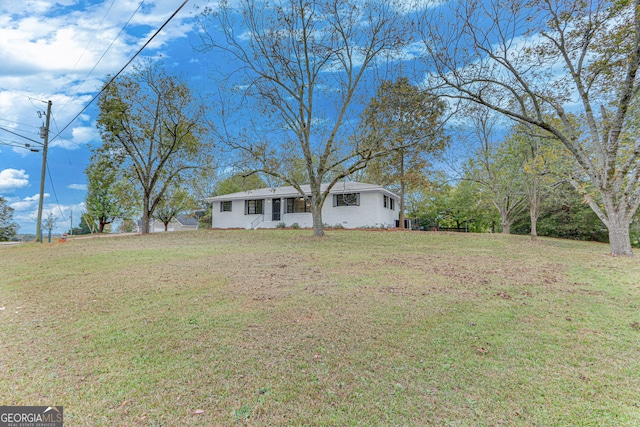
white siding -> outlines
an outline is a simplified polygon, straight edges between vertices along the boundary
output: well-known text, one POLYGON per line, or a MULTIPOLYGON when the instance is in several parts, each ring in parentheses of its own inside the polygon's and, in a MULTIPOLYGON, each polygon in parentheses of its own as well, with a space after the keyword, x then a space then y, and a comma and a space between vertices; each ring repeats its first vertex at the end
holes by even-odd
MULTIPOLYGON (((399 216, 398 208, 399 202, 397 196, 391 196, 389 192, 377 191, 352 191, 360 194, 358 206, 334 206, 334 200, 335 194, 331 194, 326 200, 322 210, 323 223, 331 227, 337 225, 347 228, 380 227, 394 227, 399 216), (394 209, 385 208, 382 201, 385 195, 394 199, 394 209)), ((311 228, 313 225, 311 213, 286 213, 286 197, 282 197, 281 208, 281 221, 272 221, 272 204, 273 197, 264 199, 264 215, 245 215, 243 199, 232 199, 232 212, 220 212, 221 201, 213 201, 212 228, 276 228, 278 224, 282 222, 289 227, 296 223, 302 228, 311 228)))
POLYGON ((213 217, 212 226, 214 228, 251 228, 252 222, 260 220, 258 219, 264 215, 258 214, 245 215, 245 205, 244 200, 232 200, 231 212, 220 212, 220 206, 221 202, 217 201, 213 202, 212 219, 213 217))

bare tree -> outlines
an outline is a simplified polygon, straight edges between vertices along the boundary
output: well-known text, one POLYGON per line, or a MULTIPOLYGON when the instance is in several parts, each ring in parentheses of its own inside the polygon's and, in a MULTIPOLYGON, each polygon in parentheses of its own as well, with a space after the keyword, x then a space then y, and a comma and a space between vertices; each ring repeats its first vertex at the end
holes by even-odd
POLYGON ((48 241, 50 244, 51 240, 52 230, 56 227, 57 223, 57 218, 52 214, 54 213, 50 212, 49 213, 47 217, 42 223, 42 228, 48 231, 48 241))
POLYGON ((536 126, 552 135, 564 144, 579 167, 570 181, 608 229, 611 253, 615 255, 633 255, 630 242, 629 225, 640 204, 640 139, 629 130, 629 120, 638 111, 638 68, 640 64, 640 0, 627 1, 537 0, 488 0, 484 1, 460 1, 426 11, 420 26, 429 63, 433 70, 431 84, 449 96, 482 104, 514 120, 536 126), (441 14, 448 14, 448 28, 431 25, 441 14), (581 118, 576 123, 570 120, 571 111, 581 118))
POLYGON ((401 1, 345 0, 281 0, 267 1, 241 0, 237 9, 224 0, 216 9, 205 9, 201 17, 202 51, 213 50, 224 54, 239 66, 235 77, 241 78, 244 98, 256 100, 250 114, 257 119, 254 137, 231 137, 224 126, 218 126, 222 138, 249 161, 248 169, 270 175, 293 186, 304 196, 301 185, 310 184, 314 235, 323 236, 322 207, 332 187, 340 180, 365 167, 368 161, 384 152, 385 147, 362 143, 343 126, 358 115, 353 105, 367 73, 409 42, 409 26, 405 24, 401 1))

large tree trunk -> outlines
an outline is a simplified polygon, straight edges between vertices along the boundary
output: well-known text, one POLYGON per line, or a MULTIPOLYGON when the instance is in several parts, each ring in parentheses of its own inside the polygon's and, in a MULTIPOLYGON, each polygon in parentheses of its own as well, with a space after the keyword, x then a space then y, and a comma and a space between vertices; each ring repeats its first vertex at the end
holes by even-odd
POLYGON ((144 212, 142 218, 141 230, 141 234, 148 234, 149 232, 149 227, 150 217, 147 210, 144 210, 144 212))
POLYGON ((591 197, 585 196, 585 200, 608 229, 611 255, 616 256, 634 256, 631 245, 630 234, 630 226, 631 220, 638 207, 621 206, 621 202, 615 199, 615 195, 601 189, 600 192, 604 207, 604 212, 600 207, 591 197))
POLYGON ((150 199, 149 201, 149 196, 145 194, 143 197, 143 212, 141 228, 141 234, 148 234, 149 232, 149 223, 150 219, 149 206, 150 199))
POLYGON ((405 212, 404 214, 405 209, 404 204, 405 206, 405 178, 404 173, 405 175, 404 166, 404 150, 401 150, 400 155, 400 196, 399 219, 399 228, 404 229, 405 227, 405 212))
POLYGON ((537 241, 537 218, 533 216, 531 216, 531 234, 530 232, 531 240, 533 242, 537 241))
POLYGON ((313 230, 315 236, 321 237, 325 235, 324 230, 324 225, 322 221, 322 205, 318 206, 314 198, 312 205, 313 230))
POLYGON ((510 229, 511 225, 513 221, 510 217, 509 213, 505 211, 501 210, 500 209, 501 219, 502 233, 505 234, 511 234, 510 229))
POLYGON ((624 218, 618 218, 612 219, 610 215, 608 227, 611 254, 615 256, 634 256, 631 245, 630 236, 630 222, 624 218))
POLYGON ((538 209, 534 202, 530 204, 530 212, 531 230, 530 235, 533 242, 537 241, 537 227, 538 209))

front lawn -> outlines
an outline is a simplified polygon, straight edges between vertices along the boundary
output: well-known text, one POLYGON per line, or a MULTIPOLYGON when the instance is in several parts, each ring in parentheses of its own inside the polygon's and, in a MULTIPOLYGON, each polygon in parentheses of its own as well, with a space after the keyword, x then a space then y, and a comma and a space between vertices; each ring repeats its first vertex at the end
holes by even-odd
POLYGON ((607 245, 546 239, 534 244, 520 236, 412 232, 332 230, 325 238, 314 238, 309 230, 206 231, 109 238, 72 239, 66 244, 29 244, 0 248, 0 396, 2 405, 63 405, 67 426, 227 426, 232 425, 361 426, 639 426, 640 418, 640 260, 609 257, 607 245))

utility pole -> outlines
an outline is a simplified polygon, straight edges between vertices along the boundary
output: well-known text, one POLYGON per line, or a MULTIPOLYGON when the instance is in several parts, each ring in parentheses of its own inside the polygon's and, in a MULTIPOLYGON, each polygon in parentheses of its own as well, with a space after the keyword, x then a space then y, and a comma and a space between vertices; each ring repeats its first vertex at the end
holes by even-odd
POLYGON ((70 230, 69 234, 72 235, 73 235, 73 211, 71 208, 70 217, 70 230))
POLYGON ((44 139, 43 150, 42 168, 41 175, 40 190, 38 212, 36 230, 36 242, 42 243, 41 233, 44 192, 46 169, 47 154, 48 150, 49 130, 51 112, 52 102, 53 101, 49 100, 47 109, 45 125, 44 128, 41 128, 41 133, 40 137, 44 139))

